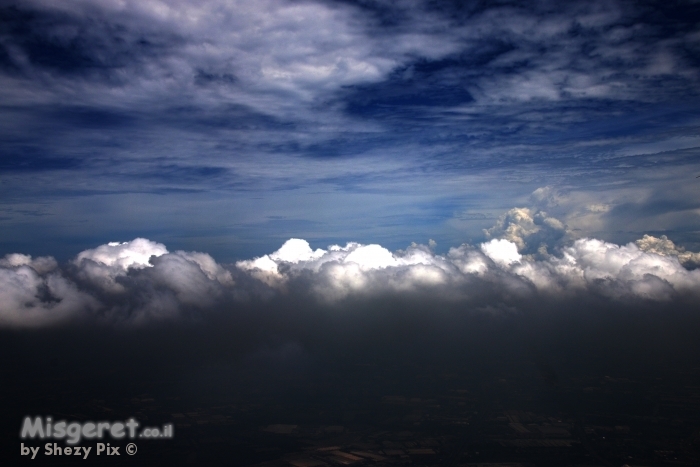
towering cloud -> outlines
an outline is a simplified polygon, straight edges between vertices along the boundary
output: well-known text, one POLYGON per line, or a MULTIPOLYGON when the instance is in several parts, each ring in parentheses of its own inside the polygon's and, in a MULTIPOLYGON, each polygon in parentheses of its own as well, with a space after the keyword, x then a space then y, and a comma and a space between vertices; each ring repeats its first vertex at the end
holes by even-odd
POLYGON ((567 234, 566 227, 563 223, 554 217, 548 216, 546 212, 527 208, 513 208, 501 216, 493 227, 483 231, 488 237, 505 239, 515 244, 520 252, 547 254, 547 248, 558 244, 567 234))
POLYGON ((637 240, 635 243, 642 251, 659 254, 659 255, 675 257, 685 266, 697 268, 700 264, 700 253, 688 252, 682 247, 676 246, 665 234, 659 238, 648 235, 644 235, 641 239, 637 240))

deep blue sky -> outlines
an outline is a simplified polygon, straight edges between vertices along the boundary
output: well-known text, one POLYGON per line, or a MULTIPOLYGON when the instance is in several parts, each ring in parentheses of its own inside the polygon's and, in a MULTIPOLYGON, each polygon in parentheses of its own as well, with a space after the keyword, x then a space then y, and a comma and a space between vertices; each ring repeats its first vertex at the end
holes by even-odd
POLYGON ((393 249, 435 238, 439 249, 480 240, 501 214, 516 206, 543 210, 565 223, 574 233, 624 244, 647 233, 666 236, 696 252, 700 247, 700 27, 700 2, 605 2, 239 1, 24 0, 0 2, 0 250, 65 258, 105 242, 145 237, 177 249, 205 251, 223 262, 271 252, 290 237, 306 238, 315 248, 348 241, 380 244, 393 249))

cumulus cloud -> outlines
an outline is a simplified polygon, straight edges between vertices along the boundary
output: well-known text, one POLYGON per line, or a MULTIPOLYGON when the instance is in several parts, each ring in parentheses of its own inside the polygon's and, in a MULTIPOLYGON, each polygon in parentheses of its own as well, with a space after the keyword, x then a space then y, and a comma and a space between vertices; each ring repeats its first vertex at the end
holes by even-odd
MULTIPOLYGON (((520 255, 516 242, 506 239, 493 239, 480 245, 478 249, 468 245, 450 249, 447 255, 434 254, 428 246, 414 244, 402 251, 392 252, 378 245, 365 245, 350 243, 343 247, 334 245, 325 250, 313 251, 304 240, 292 239, 277 252, 253 260, 238 262, 236 266, 271 286, 287 291, 283 285, 297 279, 296 284, 307 284, 313 294, 325 301, 335 301, 353 294, 404 293, 434 293, 435 297, 468 300, 482 296, 484 290, 499 289, 523 299, 542 297, 571 297, 577 294, 593 293, 617 300, 637 299, 661 301, 671 300, 679 294, 694 293, 700 282, 700 272, 686 270, 675 255, 664 252, 646 252, 634 243, 621 246, 594 239, 580 239, 561 249, 561 255, 548 255, 542 259, 520 255), (279 251, 289 251, 292 247, 305 253, 298 256, 281 256, 279 251)), ((493 301, 499 301, 500 297, 492 296, 493 301)))
POLYGON ((661 301, 671 300, 677 294, 695 294, 700 275, 697 271, 689 271, 682 266, 676 258, 642 251, 633 243, 621 246, 594 239, 579 239, 571 246, 564 248, 562 257, 551 257, 544 261, 527 262, 512 269, 514 273, 529 280, 540 290, 549 293, 566 295, 583 291, 597 293, 616 299, 638 298, 661 301))
POLYGON ((158 257, 168 252, 164 245, 141 238, 137 238, 130 242, 113 242, 79 253, 73 262, 78 268, 80 277, 109 292, 124 292, 125 288, 117 282, 117 278, 125 276, 129 269, 140 269, 153 266, 149 261, 152 256, 158 257))
POLYGON ((565 237, 567 233, 566 227, 562 222, 555 218, 547 215, 546 211, 534 210, 527 208, 513 208, 501 216, 493 227, 484 230, 485 235, 489 238, 502 238, 516 245, 518 250, 526 254, 538 253, 545 256, 548 252, 546 248, 558 245, 565 237))
POLYGON ((483 253, 496 263, 504 266, 508 266, 514 263, 520 263, 522 256, 518 253, 518 249, 516 244, 510 241, 501 239, 495 239, 488 242, 481 244, 481 249, 483 253))
POLYGON ((355 243, 313 249, 305 239, 292 238, 272 253, 226 266, 218 263, 205 252, 168 251, 165 245, 142 238, 106 244, 81 252, 62 269, 53 258, 11 254, 0 260, 0 326, 40 326, 72 319, 91 319, 113 323, 140 323, 235 312, 237 304, 291 298, 330 309, 349 299, 371 300, 377 298, 425 299, 433 303, 462 303, 466 310, 515 310, 540 303, 591 297, 622 303, 662 303, 699 295, 700 269, 694 269, 700 254, 686 251, 665 237, 657 238, 647 235, 636 242, 619 245, 588 237, 562 244, 565 226, 542 212, 519 208, 506 212, 488 232, 493 238, 478 245, 463 244, 443 254, 436 253, 434 242, 428 245, 412 244, 403 250, 391 251, 380 245, 355 243), (548 254, 546 241, 557 246, 548 254), (539 254, 526 254, 538 247, 539 254))
POLYGON ((98 307, 98 302, 89 294, 79 290, 76 285, 58 271, 56 261, 50 257, 42 257, 34 259, 27 255, 8 254, 0 262, 0 326, 17 327, 34 327, 56 323, 70 317, 93 311, 98 307))
POLYGON ((28 255, 20 254, 14 253, 16 254, 9 254, 0 260, 0 267, 7 268, 13 268, 23 266, 28 266, 39 274, 44 274, 54 270, 59 266, 53 257, 43 257, 33 258, 28 255))
POLYGON ((118 320, 126 317, 131 320, 138 321, 153 318, 172 318, 186 309, 202 309, 213 306, 221 296, 223 289, 234 284, 231 274, 206 253, 177 251, 170 254, 164 245, 140 237, 130 242, 114 242, 81 252, 73 261, 76 275, 88 286, 109 295, 103 299, 106 314, 118 320))
POLYGON ((174 319, 191 310, 205 311, 218 303, 234 285, 232 274, 206 253, 177 251, 170 254, 164 245, 139 237, 129 242, 114 242, 81 252, 62 271, 52 257, 33 258, 20 254, 9 254, 0 260, 0 325, 27 326, 41 325, 73 318, 93 318, 116 322, 138 323, 157 319, 174 319))
POLYGON ((225 270, 207 254, 178 251, 151 258, 152 267, 136 270, 131 274, 125 273, 123 281, 126 298, 122 300, 109 300, 108 315, 116 320, 128 319, 137 322, 147 321, 153 319, 174 319, 190 311, 204 312, 215 307, 225 294, 226 288, 234 284, 230 272, 225 270))
POLYGON ((312 274, 311 288, 317 296, 331 301, 355 292, 376 292, 384 290, 410 290, 415 286, 445 283, 448 278, 445 269, 450 267, 444 260, 434 255, 428 246, 413 244, 404 251, 392 252, 377 244, 363 245, 352 241, 344 246, 332 245, 326 250, 317 249, 313 253, 306 240, 290 239, 277 252, 253 260, 238 262, 237 266, 270 285, 285 283, 296 276, 303 275, 308 272, 312 274), (294 245, 305 254, 295 256, 280 255, 280 252, 290 250, 290 245, 294 245))
POLYGON ((700 253, 696 253, 687 251, 682 247, 675 245, 665 234, 659 238, 649 235, 645 235, 634 243, 643 251, 658 254, 664 256, 676 257, 680 263, 688 267, 692 267, 696 268, 700 266, 700 253))

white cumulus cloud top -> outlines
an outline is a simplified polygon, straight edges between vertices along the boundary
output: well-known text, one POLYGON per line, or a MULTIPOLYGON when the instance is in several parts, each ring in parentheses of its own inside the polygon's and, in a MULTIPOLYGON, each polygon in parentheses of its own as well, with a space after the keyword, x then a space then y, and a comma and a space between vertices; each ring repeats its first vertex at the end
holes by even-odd
POLYGON ((516 244, 510 241, 503 239, 495 239, 481 245, 480 247, 484 254, 494 261, 495 263, 506 266, 520 262, 522 256, 518 253, 518 249, 516 244))
POLYGON ((79 263, 87 259, 108 266, 114 266, 119 269, 125 271, 129 268, 140 268, 153 266, 149 263, 150 256, 160 256, 168 252, 164 245, 142 238, 138 238, 128 242, 111 242, 93 249, 83 251, 77 255, 75 262, 79 263))
MULTIPOLYGON (((662 301, 671 299, 679 293, 694 293, 700 283, 700 270, 687 270, 679 261, 677 256, 641 250, 635 243, 621 246, 595 239, 581 239, 562 249, 560 255, 550 255, 540 260, 521 255, 515 242, 504 239, 492 239, 476 248, 466 245, 451 249, 447 255, 437 255, 427 246, 413 244, 404 251, 391 252, 379 245, 348 244, 344 247, 334 245, 325 250, 316 250, 312 255, 284 259, 277 252, 255 259, 237 263, 238 268, 269 285, 286 291, 289 281, 304 276, 312 292, 325 301, 334 301, 353 294, 411 291, 439 290, 440 296, 463 299, 479 293, 482 286, 497 283, 506 291, 528 296, 564 296, 584 292, 593 292, 615 299, 635 298, 662 301)), ((303 250, 308 252, 312 249, 305 242, 303 250)), ((286 243, 279 251, 289 249, 286 243)), ((300 240, 289 240, 297 244, 300 240)))
POLYGON ((152 256, 157 257, 169 253, 164 245, 141 238, 137 238, 129 242, 111 242, 93 249, 86 250, 78 254, 73 262, 79 269, 81 278, 89 281, 107 291, 114 292, 125 292, 124 287, 115 281, 117 277, 125 275, 129 269, 139 269, 153 266, 149 261, 152 256))
POLYGON ((311 305, 331 307, 349 298, 396 297, 423 298, 435 303, 463 303, 465 310, 513 310, 551 300, 575 300, 587 296, 620 303, 671 303, 700 295, 700 269, 692 269, 700 255, 677 246, 669 238, 648 236, 622 246, 587 237, 563 244, 565 225, 543 213, 520 208, 507 212, 489 232, 493 238, 481 244, 453 247, 445 254, 436 254, 434 241, 426 245, 414 244, 393 252, 377 244, 350 243, 314 249, 305 239, 291 238, 275 252, 227 266, 217 263, 210 255, 201 252, 169 251, 164 245, 143 238, 121 243, 110 243, 83 251, 62 268, 52 257, 37 257, 16 253, 0 258, 0 327, 38 327, 70 319, 94 319, 117 323, 140 323, 215 312, 232 313, 238 303, 296 296, 311 305), (537 245, 539 254, 523 253, 537 245))
POLYGON ((635 242, 638 247, 645 252, 656 253, 665 256, 672 256, 677 258, 684 265, 697 267, 700 266, 700 253, 691 252, 685 251, 685 249, 676 245, 664 235, 659 238, 648 235, 644 235, 643 237, 635 242))

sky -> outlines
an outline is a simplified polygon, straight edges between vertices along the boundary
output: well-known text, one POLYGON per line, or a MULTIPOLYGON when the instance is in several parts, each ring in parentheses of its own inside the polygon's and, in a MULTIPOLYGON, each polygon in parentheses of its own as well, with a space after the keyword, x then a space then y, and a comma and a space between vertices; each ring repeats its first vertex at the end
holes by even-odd
POLYGON ((354 300, 434 300, 487 313, 509 313, 544 303, 599 303, 644 306, 688 306, 700 290, 700 18, 700 3, 693 1, 518 2, 514 1, 287 1, 25 0, 0 2, 0 256, 0 327, 35 328, 78 319, 127 325, 197 316, 282 297, 321 307, 346 306, 354 300))

